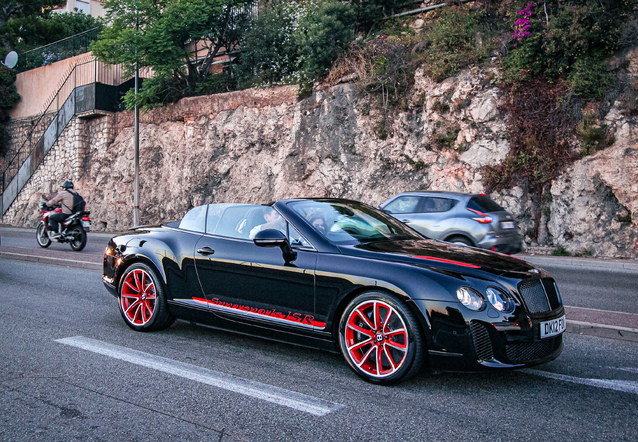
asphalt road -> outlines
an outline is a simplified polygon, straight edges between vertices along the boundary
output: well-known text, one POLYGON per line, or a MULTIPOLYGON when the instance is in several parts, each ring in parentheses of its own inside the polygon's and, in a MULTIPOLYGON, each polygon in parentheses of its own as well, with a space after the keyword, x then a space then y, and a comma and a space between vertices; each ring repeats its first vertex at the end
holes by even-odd
POLYGON ((394 387, 376 387, 357 378, 338 355, 223 332, 179 322, 163 332, 140 333, 129 330, 119 315, 115 298, 104 290, 97 271, 2 259, 0 265, 0 411, 0 440, 22 441, 113 440, 258 440, 373 441, 396 440, 542 440, 558 438, 565 440, 636 440, 635 422, 638 417, 638 343, 566 333, 566 349, 559 359, 531 370, 472 374, 426 374, 394 387))
MULTIPOLYGON (((576 333, 638 342, 638 287, 634 284, 638 273, 638 262, 630 260, 606 260, 586 258, 576 258, 518 255, 518 256, 550 271, 556 279, 566 306, 567 318, 567 332, 576 333)), ((35 230, 1 227, 3 257, 8 258, 19 259, 99 270, 102 264, 103 251, 109 239, 113 234, 90 232, 85 250, 79 252, 72 252, 68 244, 54 243, 47 249, 40 248, 35 241, 35 230)))

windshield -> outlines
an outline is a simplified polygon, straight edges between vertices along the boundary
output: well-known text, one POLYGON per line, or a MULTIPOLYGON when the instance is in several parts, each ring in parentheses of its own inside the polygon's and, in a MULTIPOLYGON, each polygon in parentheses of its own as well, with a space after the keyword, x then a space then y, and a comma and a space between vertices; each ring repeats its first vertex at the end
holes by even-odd
POLYGON ((335 202, 307 201, 292 202, 291 209, 301 216, 319 233, 332 242, 338 244, 356 244, 379 240, 394 239, 423 239, 420 235, 393 218, 379 211, 361 203, 341 201, 335 202))

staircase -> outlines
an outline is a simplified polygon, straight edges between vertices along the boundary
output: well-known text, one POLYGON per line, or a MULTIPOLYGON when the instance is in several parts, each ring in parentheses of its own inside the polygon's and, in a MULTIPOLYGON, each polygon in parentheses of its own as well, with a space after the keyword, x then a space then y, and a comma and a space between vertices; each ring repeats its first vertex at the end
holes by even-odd
POLYGON ((133 80, 124 76, 121 67, 100 62, 89 56, 74 65, 60 83, 59 87, 50 99, 46 108, 37 119, 26 139, 10 160, 0 176, 0 215, 4 215, 34 173, 47 155, 71 120, 76 116, 89 117, 117 110, 121 95, 133 86, 133 80), (42 135, 38 137, 33 134, 43 131, 42 135))

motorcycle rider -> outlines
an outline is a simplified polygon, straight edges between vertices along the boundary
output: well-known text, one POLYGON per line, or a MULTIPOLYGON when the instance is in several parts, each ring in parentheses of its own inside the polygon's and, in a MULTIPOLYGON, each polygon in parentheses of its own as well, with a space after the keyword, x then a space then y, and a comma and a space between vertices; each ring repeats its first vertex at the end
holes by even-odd
POLYGON ((62 212, 53 214, 54 215, 49 216, 49 222, 53 231, 52 238, 60 237, 62 228, 61 223, 73 213, 72 209, 74 200, 74 192, 69 189, 73 189, 73 182, 70 180, 65 180, 61 185, 62 190, 53 198, 46 202, 46 206, 53 206, 61 203, 62 212))

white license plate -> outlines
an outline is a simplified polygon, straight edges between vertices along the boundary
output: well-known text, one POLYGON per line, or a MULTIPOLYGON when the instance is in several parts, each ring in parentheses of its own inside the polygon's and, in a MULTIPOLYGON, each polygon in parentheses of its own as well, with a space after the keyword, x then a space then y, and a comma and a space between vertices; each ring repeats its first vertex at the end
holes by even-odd
POLYGON ((90 231, 90 221, 82 221, 82 225, 85 231, 90 231))
POLYGON ((540 337, 541 339, 550 337, 558 335, 566 331, 566 319, 564 315, 561 317, 550 321, 540 322, 540 337))
POLYGON ((504 222, 501 222, 501 228, 506 229, 514 229, 515 227, 515 223, 512 221, 508 221, 504 222))

